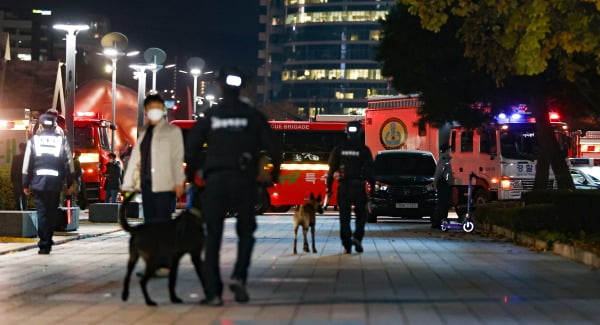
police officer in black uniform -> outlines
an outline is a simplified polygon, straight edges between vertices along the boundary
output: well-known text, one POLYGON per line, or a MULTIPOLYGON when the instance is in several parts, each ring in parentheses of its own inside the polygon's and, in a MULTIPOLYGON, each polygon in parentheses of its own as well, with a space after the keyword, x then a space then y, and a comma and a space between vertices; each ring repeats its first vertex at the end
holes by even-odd
POLYGON ((52 238, 58 213, 60 194, 66 178, 67 194, 71 196, 74 170, 71 151, 65 137, 56 132, 57 123, 54 115, 44 114, 38 119, 42 130, 28 141, 23 164, 23 185, 25 194, 34 193, 38 220, 39 254, 49 254, 53 245, 52 238))
POLYGON ((329 158, 329 169, 327 181, 327 191, 330 196, 332 192, 332 186, 334 175, 337 171, 339 184, 337 198, 340 214, 340 235, 342 244, 346 253, 351 254, 353 244, 357 252, 363 252, 362 241, 364 234, 364 230, 366 219, 366 210, 367 198, 365 190, 365 180, 373 187, 374 178, 374 165, 370 149, 364 143, 361 123, 357 121, 347 123, 346 132, 347 137, 345 142, 334 148, 329 158), (351 222, 351 207, 353 203, 356 217, 354 234, 352 234, 350 222, 351 222))
POLYGON ((220 274, 219 255, 226 212, 237 213, 238 254, 229 286, 237 302, 247 302, 249 298, 246 288, 247 273, 255 240, 253 234, 256 228, 256 221, 254 213, 257 191, 258 162, 262 151, 266 151, 273 163, 272 180, 277 181, 281 156, 278 145, 275 141, 270 127, 262 113, 240 100, 240 90, 243 85, 242 73, 234 68, 220 70, 218 83, 223 99, 219 104, 208 109, 188 133, 186 148, 186 161, 189 181, 195 177, 204 180, 206 185, 201 195, 201 202, 207 232, 203 270, 205 281, 205 298, 200 303, 215 306, 223 305, 222 297, 223 285, 220 274))

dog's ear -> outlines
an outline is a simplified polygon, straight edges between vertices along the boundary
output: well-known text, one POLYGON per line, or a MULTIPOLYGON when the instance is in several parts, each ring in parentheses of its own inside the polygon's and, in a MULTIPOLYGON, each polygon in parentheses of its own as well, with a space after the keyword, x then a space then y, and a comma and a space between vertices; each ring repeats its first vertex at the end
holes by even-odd
POLYGON ((319 193, 319 195, 317 197, 317 201, 321 202, 322 198, 321 193, 319 193))
POLYGON ((310 200, 314 200, 315 198, 314 199, 314 195, 311 191, 310 196, 310 200))

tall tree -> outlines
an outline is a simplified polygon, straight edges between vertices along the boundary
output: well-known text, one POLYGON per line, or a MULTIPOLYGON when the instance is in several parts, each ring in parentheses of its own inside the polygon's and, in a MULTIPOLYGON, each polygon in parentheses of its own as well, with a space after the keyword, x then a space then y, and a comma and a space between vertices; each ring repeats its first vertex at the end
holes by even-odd
POLYGON ((455 20, 459 21, 457 36, 464 46, 464 56, 473 60, 477 67, 491 76, 498 87, 513 83, 521 86, 521 99, 534 113, 538 122, 536 126, 540 151, 536 172, 536 188, 546 187, 549 164, 553 168, 560 188, 573 188, 572 180, 548 119, 548 103, 577 98, 588 109, 600 111, 600 103, 597 93, 600 70, 600 0, 451 0, 441 1, 419 0, 398 0, 409 7, 409 13, 419 17, 422 27, 435 33, 454 28, 455 20))
POLYGON ((376 59, 382 62, 382 74, 391 78, 391 84, 397 90, 405 94, 419 93, 424 104, 419 111, 421 118, 420 123, 428 123, 439 126, 447 122, 457 121, 468 127, 479 126, 486 117, 481 110, 471 109, 473 103, 480 102, 489 96, 489 92, 495 88, 493 82, 485 73, 479 72, 473 60, 464 57, 464 47, 456 37, 460 24, 458 18, 448 24, 446 28, 439 32, 433 32, 422 28, 418 18, 409 14, 406 6, 398 5, 391 9, 386 18, 382 21, 383 37, 377 48, 376 59))

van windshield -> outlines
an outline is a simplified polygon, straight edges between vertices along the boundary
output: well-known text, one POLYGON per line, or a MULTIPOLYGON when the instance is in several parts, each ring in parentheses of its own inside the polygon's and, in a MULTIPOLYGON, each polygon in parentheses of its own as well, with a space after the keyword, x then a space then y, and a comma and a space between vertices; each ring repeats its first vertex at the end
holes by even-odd
POLYGON ((375 169, 377 175, 414 175, 432 177, 436 168, 436 164, 432 156, 426 154, 412 153, 404 153, 392 154, 388 153, 378 155, 375 160, 375 169))

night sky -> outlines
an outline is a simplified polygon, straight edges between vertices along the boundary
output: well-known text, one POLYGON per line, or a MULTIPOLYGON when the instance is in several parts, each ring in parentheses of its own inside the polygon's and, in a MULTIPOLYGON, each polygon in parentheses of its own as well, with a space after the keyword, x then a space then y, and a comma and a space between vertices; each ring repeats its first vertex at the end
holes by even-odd
POLYGON ((168 1, 94 0, 55 0, 51 1, 9 0, 0 0, 0 7, 34 8, 49 9, 60 15, 73 16, 75 22, 77 13, 95 13, 106 16, 110 19, 113 31, 124 33, 129 38, 129 50, 144 50, 150 47, 159 47, 167 52, 167 63, 172 62, 175 55, 180 57, 200 56, 205 60, 209 69, 214 69, 224 65, 235 65, 250 71, 256 71, 258 43, 258 0, 172 0, 168 1))

